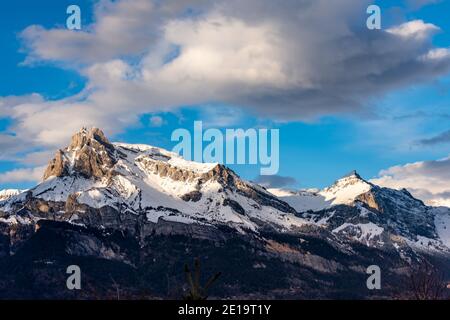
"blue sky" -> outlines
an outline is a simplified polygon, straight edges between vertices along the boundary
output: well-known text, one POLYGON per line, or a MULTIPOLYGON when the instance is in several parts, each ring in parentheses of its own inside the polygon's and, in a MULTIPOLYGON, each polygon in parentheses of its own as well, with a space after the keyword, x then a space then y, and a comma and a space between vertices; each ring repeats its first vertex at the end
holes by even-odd
MULTIPOLYGON (((350 107, 345 102, 331 106, 317 97, 304 102, 300 97, 287 100, 287 95, 297 97, 284 73, 280 78, 272 73, 262 73, 258 79, 239 82, 236 88, 231 74, 231 80, 220 73, 227 72, 215 69, 206 75, 213 74, 201 91, 212 91, 200 100, 181 92, 173 101, 170 99, 171 91, 162 86, 149 97, 142 98, 142 101, 128 101, 130 112, 112 105, 111 116, 95 115, 86 125, 96 124, 110 134, 111 140, 150 144, 170 149, 176 144, 169 139, 174 128, 192 129, 194 120, 203 120, 206 126, 225 128, 277 127, 280 130, 280 176, 294 177, 297 183, 289 187, 324 187, 354 168, 367 179, 380 177, 380 171, 418 161, 436 161, 450 156, 450 143, 426 145, 419 141, 437 136, 450 129, 450 73, 442 66, 421 66, 425 71, 414 70, 415 65, 408 66, 415 53, 418 57, 430 50, 450 48, 450 1, 376 1, 382 7, 383 31, 411 21, 422 20, 425 23, 418 26, 427 29, 425 24, 432 24, 441 29, 428 35, 426 41, 408 42, 413 48, 406 53, 388 43, 373 56, 400 62, 391 68, 403 71, 380 78, 382 85, 370 84, 365 95, 363 90, 350 87, 362 81, 351 79, 340 73, 327 74, 329 69, 314 66, 310 69, 320 75, 321 80, 316 83, 316 77, 305 76, 304 69, 311 65, 302 62, 303 47, 313 43, 318 49, 317 60, 323 56, 324 61, 353 51, 353 46, 329 55, 325 52, 334 48, 321 47, 312 40, 324 36, 320 26, 310 30, 295 48, 267 49, 262 43, 258 50, 283 56, 289 49, 299 54, 287 57, 284 66, 297 63, 303 67, 293 67, 301 76, 299 81, 314 82, 321 95, 337 96, 330 88, 348 91, 355 105, 350 107), (340 82, 348 81, 349 88, 328 83, 335 76, 340 82), (289 93, 272 95, 282 84, 289 83, 285 89, 289 93), (157 117, 163 121, 156 126, 150 119, 157 117), (149 102, 154 95, 158 97, 158 103, 149 102), (265 105, 269 96, 275 104, 265 105), (405 54, 411 54, 411 58, 401 60, 405 54), (238 92, 243 83, 248 89, 238 92), (265 89, 273 85, 275 89, 266 92, 265 89), (415 4, 430 2, 431 4, 420 6, 415 4), (228 92, 236 92, 237 98, 228 92)), ((106 88, 103 72, 116 68, 140 68, 152 52, 161 48, 146 44, 138 45, 138 42, 152 41, 159 44, 160 36, 145 32, 139 38, 129 40, 136 48, 120 48, 120 33, 108 53, 82 42, 79 50, 79 58, 72 58, 77 45, 50 34, 50 30, 64 30, 64 32, 97 33, 95 41, 104 41, 99 21, 122 10, 114 7, 119 2, 100 1, 111 6, 102 13, 96 14, 93 9, 100 4, 96 1, 18 1, 2 3, 0 13, 0 36, 3 49, 0 54, 0 98, 13 97, 28 100, 30 94, 37 94, 36 110, 54 109, 57 114, 59 105, 92 102, 93 110, 99 101, 109 102, 107 93, 131 88, 121 82, 106 88), (70 3, 81 6, 83 29, 80 31, 65 31, 66 8, 70 3), (34 29, 24 35, 24 30, 33 25, 42 29, 34 29)), ((39 129, 34 128, 37 122, 47 122, 45 115, 36 119, 24 118, 22 113, 0 110, 0 133, 16 143, 5 142, 0 160, 0 189, 10 187, 26 188, 36 183, 32 179, 13 177, 8 181, 7 173, 19 169, 31 170, 44 164, 29 155, 46 154, 69 141, 52 137, 47 139, 46 128, 61 127, 56 135, 65 128, 57 119, 67 121, 67 130, 85 123, 56 115, 48 117, 48 123, 39 123, 39 129), (23 144, 23 148, 18 148, 17 144, 23 144)), ((125 36, 132 37, 136 30, 153 27, 156 29, 175 19, 183 22, 184 29, 200 16, 215 13, 214 19, 223 19, 216 12, 201 1, 171 15, 147 18, 156 22, 139 21, 125 36)), ((200 41, 190 33, 178 40, 177 33, 167 33, 172 46, 163 55, 166 60, 159 68, 162 69, 184 57, 180 53, 190 52, 187 48, 200 41)), ((363 29, 366 16, 364 11, 354 19, 355 9, 351 8, 352 0, 344 1, 349 9, 337 8, 337 18, 347 18, 355 37, 373 37, 363 29)), ((233 21, 249 22, 248 28, 261 16, 261 22, 268 13, 257 5, 253 15, 245 15, 245 7, 235 15, 231 3, 228 11, 220 13, 236 20, 227 20, 235 29, 243 26, 233 21)), ((232 168, 248 180, 258 177, 259 166, 233 165, 232 168)), ((287 13, 280 9, 275 12, 271 26, 279 24, 288 35, 291 27, 276 20, 287 13)), ((349 65, 350 73, 368 78, 377 72, 365 73, 353 67, 358 60, 349 65)), ((361 65, 375 68, 380 64, 369 55, 361 65)), ((363 49, 378 44, 383 46, 384 35, 361 47, 363 49)), ((240 71, 232 57, 224 56, 224 60, 240 71)), ((332 59, 330 63, 331 68, 341 69, 332 59)), ((259 36, 258 29, 252 29, 251 35, 259 36)), ((238 41, 229 45, 235 47, 242 44, 238 41)), ((198 72, 190 65, 189 72, 198 72)), ((254 24, 263 29, 264 23, 254 24)), ((304 54, 307 57, 312 55, 309 51, 304 54)), ((176 24, 168 24, 176 30, 176 24)), ((324 39, 332 43, 330 37, 324 39)))

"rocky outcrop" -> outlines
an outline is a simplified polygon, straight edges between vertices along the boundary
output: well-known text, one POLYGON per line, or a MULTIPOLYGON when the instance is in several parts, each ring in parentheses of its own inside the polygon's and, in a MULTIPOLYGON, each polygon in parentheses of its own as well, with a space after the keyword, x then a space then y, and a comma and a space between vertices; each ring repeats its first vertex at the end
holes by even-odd
POLYGON ((65 157, 64 153, 62 150, 58 150, 55 155, 55 156, 50 162, 44 173, 43 179, 45 180, 52 176, 59 177, 60 177, 64 176, 68 174, 68 161, 65 157))
POLYGON ((207 181, 213 179, 219 182, 225 189, 228 188, 235 190, 242 195, 253 200, 261 206, 268 206, 273 207, 285 213, 296 213, 295 209, 294 209, 285 202, 277 198, 262 188, 251 184, 241 179, 230 169, 222 165, 217 165, 210 171, 202 175, 202 181, 207 181))
POLYGON ((167 177, 175 181, 181 181, 185 182, 187 181, 191 181, 199 179, 200 175, 190 170, 185 170, 174 166, 166 162, 156 161, 153 159, 145 157, 140 157, 136 159, 136 162, 142 166, 146 171, 151 172, 157 174, 161 177, 167 177))
POLYGON ((224 206, 228 206, 230 207, 236 212, 242 215, 246 214, 245 213, 245 211, 240 204, 236 201, 229 199, 224 199, 223 204, 224 206))
POLYGON ((76 133, 72 138, 70 145, 64 150, 58 150, 54 158, 50 162, 44 174, 43 180, 45 180, 52 176, 57 177, 62 177, 71 174, 77 174, 89 178, 96 178, 100 179, 112 174, 111 169, 116 162, 115 151, 112 145, 101 130, 96 128, 89 130, 83 128, 80 132, 76 133))
POLYGON ((357 196, 355 200, 360 201, 366 204, 368 207, 376 210, 382 212, 382 209, 378 203, 375 194, 372 192, 370 191, 357 196))
POLYGON ((202 193, 198 191, 192 191, 182 196, 181 199, 187 202, 191 201, 196 202, 198 202, 202 197, 202 193))

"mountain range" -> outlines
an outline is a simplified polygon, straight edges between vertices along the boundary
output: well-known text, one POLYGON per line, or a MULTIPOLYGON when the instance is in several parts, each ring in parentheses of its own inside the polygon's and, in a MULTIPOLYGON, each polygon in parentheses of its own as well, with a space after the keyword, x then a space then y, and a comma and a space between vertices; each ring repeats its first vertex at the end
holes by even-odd
POLYGON ((395 190, 378 186, 365 180, 356 172, 351 172, 326 189, 293 191, 277 189, 268 189, 243 179, 224 165, 192 162, 164 149, 140 144, 111 143, 100 129, 82 129, 73 136, 69 146, 57 151, 44 173, 43 181, 29 190, 6 190, 0 192, 0 298, 56 298, 93 299, 97 298, 148 299, 182 298, 186 292, 184 266, 198 258, 202 267, 202 281, 218 271, 222 273, 208 294, 213 298, 303 299, 376 298, 408 297, 412 295, 409 283, 411 276, 426 261, 442 274, 444 282, 450 282, 450 208, 432 207, 413 197, 406 189, 395 190), (67 265, 79 265, 82 272, 83 290, 66 289, 67 265), (382 289, 370 290, 366 287, 367 267, 378 264, 382 273, 382 289))

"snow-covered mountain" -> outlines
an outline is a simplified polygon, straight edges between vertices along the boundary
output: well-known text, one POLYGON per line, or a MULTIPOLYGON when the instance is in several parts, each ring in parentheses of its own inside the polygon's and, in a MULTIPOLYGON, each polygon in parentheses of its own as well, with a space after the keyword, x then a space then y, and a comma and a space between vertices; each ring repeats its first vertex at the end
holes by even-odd
POLYGON ((388 242, 398 247, 404 244, 446 250, 450 245, 448 241, 450 229, 448 210, 429 207, 406 191, 382 188, 364 180, 354 171, 323 190, 291 192, 273 189, 269 190, 241 179, 231 170, 220 164, 210 164, 187 161, 178 155, 157 147, 136 144, 110 143, 101 130, 95 128, 91 130, 83 129, 74 135, 69 146, 57 152, 45 172, 43 182, 26 192, 17 190, 5 192, 5 198, 0 204, 0 209, 7 218, 0 218, 2 222, 17 221, 32 223, 50 216, 54 219, 76 224, 107 228, 127 229, 135 227, 122 222, 143 219, 150 224, 162 221, 201 225, 225 224, 241 232, 248 230, 256 232, 261 228, 271 227, 279 231, 294 231, 311 224, 326 229, 335 234, 371 245, 384 245, 388 242))
POLYGON ((13 189, 5 189, 0 191, 0 202, 6 200, 23 192, 25 190, 13 189))
POLYGON ((269 189, 268 191, 285 201, 295 208, 298 212, 313 211, 317 211, 333 207, 334 206, 343 204, 346 205, 350 205, 354 203, 358 196, 368 192, 375 186, 369 182, 362 179, 356 171, 352 171, 351 173, 338 180, 332 185, 322 190, 309 190, 291 191, 280 189, 269 189))
MULTIPOLYGON (((70 146, 57 152, 44 174, 44 181, 27 192, 8 199, 0 208, 4 212, 18 212, 26 205, 34 209, 27 218, 31 221, 39 217, 44 217, 50 213, 59 219, 64 219, 76 224, 92 224, 92 212, 108 210, 135 217, 142 215, 150 222, 156 223, 159 219, 173 222, 208 224, 226 223, 240 229, 257 230, 258 224, 265 223, 284 230, 307 223, 301 218, 297 217, 294 209, 259 186, 241 180, 233 171, 219 164, 204 164, 187 161, 175 154, 162 149, 146 145, 135 145, 119 143, 111 144, 99 129, 89 131, 84 129, 73 137, 70 146)), ((110 220, 111 215, 101 216, 95 225, 107 227, 111 224, 121 227, 119 221, 110 220)))
POLYGON ((417 249, 448 251, 450 247, 449 237, 450 233, 450 225, 448 221, 450 214, 450 209, 444 207, 438 208, 426 206, 423 202, 413 197, 406 189, 400 190, 379 187, 363 179, 355 171, 338 180, 331 186, 319 191, 287 191, 276 189, 268 189, 275 195, 295 208, 304 218, 325 228, 336 234, 373 246, 384 246, 391 243, 395 248, 410 247, 417 249))
POLYGON ((317 211, 333 207, 334 206, 343 204, 346 205, 351 205, 359 195, 369 192, 374 185, 362 179, 356 171, 354 171, 349 174, 336 181, 333 185, 322 190, 303 190, 295 191, 279 189, 269 189, 268 191, 286 202, 296 209, 298 212, 317 211))
MULTIPOLYGON (((379 264, 386 263, 390 268, 414 261, 424 254, 442 257, 450 262, 450 210, 446 208, 433 208, 416 199, 408 191, 383 188, 366 181, 354 172, 338 180, 331 186, 322 190, 288 191, 276 189, 269 190, 242 179, 230 169, 220 164, 206 164, 187 161, 178 155, 157 147, 137 144, 110 143, 101 130, 95 129, 83 129, 74 135, 69 146, 58 151, 47 167, 42 182, 27 191, 5 192, 4 198, 0 198, 0 256, 34 257, 34 250, 24 254, 28 247, 47 248, 49 236, 66 245, 58 259, 67 254, 71 256, 86 256, 133 265, 137 268, 156 259, 168 259, 176 265, 175 256, 192 252, 191 242, 201 238, 200 252, 207 250, 221 250, 216 262, 222 265, 224 257, 234 251, 242 259, 248 259, 248 272, 253 275, 253 266, 276 266, 267 260, 275 257, 276 261, 290 261, 284 272, 286 276, 293 277, 294 263, 319 272, 332 273, 339 279, 343 274, 354 273, 356 277, 364 264, 373 262, 373 250, 378 250, 379 264), (164 242, 164 254, 154 247, 164 242), (184 237, 186 244, 181 245, 175 236, 184 237)), ((240 278, 243 269, 235 269, 240 278)), ((278 279, 272 284, 277 287, 278 279)))

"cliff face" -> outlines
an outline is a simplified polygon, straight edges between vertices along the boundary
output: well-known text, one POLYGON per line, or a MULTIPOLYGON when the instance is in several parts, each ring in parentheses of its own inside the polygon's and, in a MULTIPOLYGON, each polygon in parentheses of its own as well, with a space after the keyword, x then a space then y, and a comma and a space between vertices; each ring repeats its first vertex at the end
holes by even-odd
POLYGON ((375 195, 372 191, 370 191, 365 193, 364 193, 356 197, 356 200, 361 201, 361 202, 366 204, 368 207, 376 210, 380 212, 383 212, 383 208, 381 207, 377 201, 378 200, 375 195))
POLYGON ((101 130, 94 128, 90 130, 84 129, 74 135, 69 146, 64 150, 58 150, 55 156, 50 162, 44 174, 43 180, 45 180, 51 177, 63 177, 74 173, 88 178, 92 177, 101 179, 111 173, 112 168, 116 162, 113 145, 109 141, 101 130))
POLYGON ((44 173, 43 180, 45 180, 52 176, 59 177, 61 177, 68 174, 68 161, 65 157, 64 153, 62 150, 58 150, 55 155, 55 156, 49 163, 49 164, 44 173))

